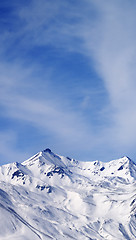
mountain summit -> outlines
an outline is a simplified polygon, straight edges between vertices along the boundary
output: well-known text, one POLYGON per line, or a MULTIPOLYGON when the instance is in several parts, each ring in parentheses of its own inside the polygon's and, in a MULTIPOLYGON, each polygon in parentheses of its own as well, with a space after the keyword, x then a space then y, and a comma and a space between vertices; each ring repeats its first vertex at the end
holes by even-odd
POLYGON ((121 240, 125 239, 130 240, 136 238, 136 165, 132 160, 127 157, 123 157, 119 159, 104 163, 99 161, 89 162, 80 162, 73 159, 56 154, 47 148, 22 163, 11 163, 0 167, 0 240, 11 240, 15 239, 22 240, 54 239, 59 240, 63 239, 100 240, 114 240, 116 239, 121 240))

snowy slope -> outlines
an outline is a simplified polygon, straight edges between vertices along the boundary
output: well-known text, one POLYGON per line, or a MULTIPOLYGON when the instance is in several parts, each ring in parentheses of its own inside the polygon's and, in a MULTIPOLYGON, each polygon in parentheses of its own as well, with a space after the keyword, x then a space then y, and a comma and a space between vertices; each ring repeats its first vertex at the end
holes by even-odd
POLYGON ((89 240, 124 240, 122 239, 132 240, 136 239, 136 165, 129 158, 125 157, 105 163, 97 161, 91 162, 79 162, 73 159, 55 154, 48 148, 22 163, 15 163, 4 165, 0 167, 0 240, 14 240, 12 239, 23 240, 53 239, 60 240, 64 239, 89 240))

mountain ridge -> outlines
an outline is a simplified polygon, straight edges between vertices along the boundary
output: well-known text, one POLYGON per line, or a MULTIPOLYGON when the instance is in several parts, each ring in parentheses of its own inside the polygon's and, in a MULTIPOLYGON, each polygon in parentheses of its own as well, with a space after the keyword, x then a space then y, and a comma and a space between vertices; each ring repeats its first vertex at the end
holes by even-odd
POLYGON ((47 148, 21 163, 16 162, 0 166, 0 240, 11 240, 16 239, 20 240, 39 239, 45 240, 50 239, 62 240, 60 239, 110 240, 136 239, 136 164, 129 158, 125 156, 119 159, 108 162, 92 161, 94 162, 82 162, 53 153, 49 148, 47 148))

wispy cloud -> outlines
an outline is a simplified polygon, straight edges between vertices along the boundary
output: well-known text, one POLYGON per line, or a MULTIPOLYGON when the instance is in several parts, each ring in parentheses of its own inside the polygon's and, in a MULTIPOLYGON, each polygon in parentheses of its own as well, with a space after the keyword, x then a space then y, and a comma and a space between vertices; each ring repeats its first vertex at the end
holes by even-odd
POLYGON ((26 152, 22 151, 22 152, 16 148, 17 138, 17 136, 15 132, 11 130, 7 131, 1 131, 0 134, 0 164, 4 164, 6 159, 6 163, 8 163, 23 160, 29 158, 29 153, 25 151, 26 152))
POLYGON ((102 78, 109 95, 111 115, 113 119, 113 125, 111 128, 111 136, 114 136, 114 139, 118 142, 119 146, 123 144, 129 147, 136 141, 135 136, 134 130, 136 126, 135 123, 136 113, 135 115, 136 97, 135 93, 136 89, 135 77, 136 75, 136 70, 135 68, 136 58, 135 54, 136 50, 135 44, 136 36, 135 24, 136 20, 134 8, 135 3, 127 1, 114 1, 114 3, 110 3, 105 0, 103 4, 99 1, 96 1, 96 7, 100 15, 99 19, 96 19, 95 24, 95 29, 93 30, 94 38, 90 45, 88 36, 84 38, 88 50, 88 52, 90 48, 90 54, 93 50, 93 55, 96 62, 96 67, 98 72, 102 78))
MULTIPOLYGON (((75 3, 71 1, 53 1, 33 0, 25 5, 19 4, 15 4, 12 13, 14 20, 11 25, 8 22, 7 27, 2 26, 3 34, 0 39, 1 47, 0 65, 1 75, 0 85, 1 89, 0 100, 3 110, 2 117, 17 120, 33 126, 45 135, 49 134, 54 144, 61 152, 61 148, 74 152, 84 155, 89 159, 90 155, 103 158, 104 155, 114 157, 114 152, 119 154, 125 151, 130 152, 130 150, 134 152, 133 147, 136 142, 134 130, 136 126, 136 116, 135 112, 136 98, 135 92, 136 88, 135 78, 136 74, 135 66, 136 60, 135 54, 136 50, 135 44, 136 36, 135 24, 136 20, 135 11, 135 2, 126 0, 116 0, 113 2, 96 0, 95 2, 86 0, 75 3), (81 58, 90 69, 89 76, 86 75, 87 80, 78 76, 77 79, 68 74, 68 69, 61 68, 62 63, 69 54, 71 54, 71 61, 75 53, 81 58), (94 71, 95 75, 90 75, 90 71, 94 71)), ((14 127, 16 138, 19 134, 14 127)))
MULTIPOLYGON (((46 136, 48 133, 52 138, 52 142, 54 142, 54 145, 59 145, 66 149, 67 147, 78 151, 79 147, 88 148, 93 145, 92 141, 92 136, 90 135, 91 127, 86 126, 84 122, 85 118, 81 112, 77 110, 75 111, 74 107, 67 105, 64 98, 64 94, 58 98, 53 95, 58 93, 55 92, 53 88, 51 92, 49 87, 48 89, 48 84, 44 83, 46 86, 43 96, 42 89, 38 89, 37 84, 32 86, 32 92, 34 89, 34 93, 27 90, 28 86, 30 89, 30 84, 32 84, 33 79, 31 69, 29 70, 22 68, 16 64, 15 67, 15 75, 14 72, 14 64, 6 65, 3 64, 1 68, 2 69, 1 89, 0 100, 1 106, 4 110, 1 116, 27 123, 29 128, 29 125, 33 126, 34 129, 38 129, 41 134, 46 136), (6 74, 6 69, 9 71, 6 74), (61 102, 63 98, 63 102, 61 102)), ((18 160, 18 153, 16 156, 16 149, 15 147, 14 159, 18 160)), ((14 129, 16 137, 20 133, 16 133, 17 129, 16 126, 14 129)), ((4 135, 4 133, 1 134, 4 135)))

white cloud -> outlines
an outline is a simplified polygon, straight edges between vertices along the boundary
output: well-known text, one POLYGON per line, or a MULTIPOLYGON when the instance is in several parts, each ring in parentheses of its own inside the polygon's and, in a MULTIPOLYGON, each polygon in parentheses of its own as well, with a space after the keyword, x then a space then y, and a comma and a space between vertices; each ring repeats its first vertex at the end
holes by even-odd
POLYGON ((136 115, 135 111, 136 101, 136 85, 135 81, 136 71, 135 65, 136 61, 136 54, 135 56, 136 48, 135 43, 136 39, 136 35, 135 24, 136 19, 134 11, 134 6, 127 1, 126 0, 122 8, 123 1, 116 1, 112 4, 107 4, 107 0, 103 7, 98 0, 100 5, 98 6, 101 11, 102 15, 102 21, 96 23, 95 28, 95 39, 97 35, 97 41, 93 45, 94 57, 98 64, 98 70, 101 75, 102 76, 110 98, 111 104, 110 106, 113 112, 112 116, 114 119, 114 124, 111 130, 111 137, 112 135, 112 131, 116 131, 116 140, 120 144, 125 144, 126 146, 130 146, 136 141, 135 136, 134 130, 136 126, 136 115))
POLYGON ((15 132, 11 130, 6 130, 8 131, 1 131, 0 134, 0 163, 1 165, 5 163, 6 160, 6 163, 18 161, 18 163, 21 159, 22 161, 28 158, 29 156, 29 154, 25 152, 20 152, 16 147, 17 137, 15 132))
POLYGON ((134 9, 135 3, 128 1, 99 1, 99 0, 94 3, 94 9, 95 15, 87 19, 81 15, 81 21, 78 27, 76 26, 75 34, 81 38, 83 43, 82 48, 79 50, 89 58, 91 63, 92 57, 94 60, 94 65, 106 88, 109 98, 108 110, 107 114, 109 115, 109 125, 101 130, 107 133, 103 140, 106 142, 111 144, 115 140, 119 147, 124 146, 129 149, 136 141, 135 137, 136 117, 135 109, 136 103, 136 81, 135 83, 136 70, 135 66, 136 62, 136 44, 135 46, 136 38, 136 32, 135 27, 136 17, 134 9))
MULTIPOLYGON (((1 65, 2 74, 1 79, 1 85, 0 104, 4 110, 1 115, 7 118, 12 119, 23 122, 29 124, 40 131, 45 137, 48 133, 52 137, 52 141, 56 142, 56 146, 58 142, 65 148, 77 149, 81 148, 88 149, 92 148, 94 144, 94 138, 92 142, 91 126, 87 126, 85 123, 85 119, 82 113, 77 110, 75 112, 75 108, 69 105, 65 104, 64 94, 58 98, 54 96, 54 92, 49 89, 47 84, 45 92, 44 90, 44 96, 40 96, 40 91, 43 91, 38 89, 38 85, 32 86, 34 93, 27 92, 27 88, 33 81, 33 74, 31 74, 31 69, 25 69, 19 65, 14 63, 9 65, 5 64, 1 65), (8 69, 8 72, 5 71, 8 69)), ((17 138, 18 133, 16 128, 14 128, 15 134, 17 138)), ((15 157, 16 155, 16 150, 14 147, 15 151, 15 157)), ((55 93, 57 96, 57 91, 55 93)))
MULTIPOLYGON (((135 2, 131 2, 127 0, 103 1, 98 0, 92 1, 85 0, 83 4, 80 0, 77 4, 72 4, 66 1, 56 1, 53 5, 51 1, 33 0, 28 7, 24 7, 18 12, 18 16, 24 24, 15 34, 11 33, 5 33, 4 38, 1 40, 2 46, 7 47, 8 43, 4 44, 5 39, 11 39, 20 37, 20 43, 26 49, 31 47, 52 45, 53 47, 62 48, 69 52, 70 51, 77 52, 87 57, 90 64, 95 68, 107 91, 108 100, 102 108, 96 111, 101 122, 106 124, 96 124, 91 122, 91 115, 86 122, 84 115, 84 109, 89 109, 89 105, 93 103, 92 94, 88 94, 89 91, 84 94, 80 109, 72 108, 70 101, 66 103, 64 93, 58 98, 48 93, 48 86, 45 98, 41 97, 38 90, 39 98, 36 92, 36 85, 32 87, 36 95, 25 93, 25 89, 32 84, 35 66, 25 69, 22 63, 16 65, 12 64, 10 66, 2 64, 0 68, 4 69, 0 84, 2 92, 0 96, 1 102, 5 109, 6 116, 31 123, 35 127, 49 132, 61 141, 73 147, 91 149, 104 148, 106 154, 107 148, 117 151, 117 148, 130 149, 136 142, 134 130, 136 126, 136 115, 135 111, 136 101, 136 81, 135 83, 136 70, 135 66, 136 62, 136 45, 135 47, 136 38, 135 21, 136 23, 135 8, 135 2), (29 81, 25 80, 29 77, 29 81), (8 72, 5 71, 8 67, 8 72)), ((47 78, 46 81, 49 82, 53 80, 47 78)))

